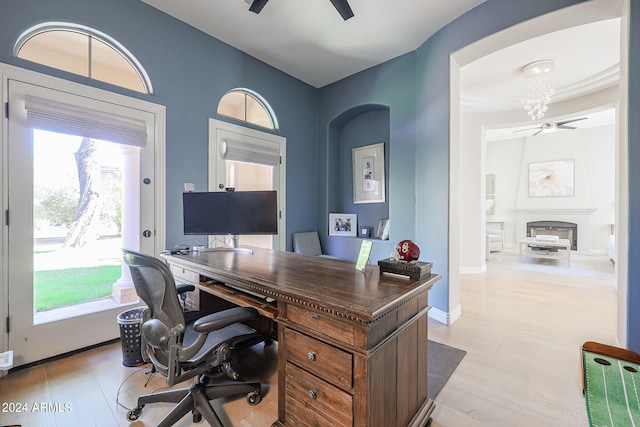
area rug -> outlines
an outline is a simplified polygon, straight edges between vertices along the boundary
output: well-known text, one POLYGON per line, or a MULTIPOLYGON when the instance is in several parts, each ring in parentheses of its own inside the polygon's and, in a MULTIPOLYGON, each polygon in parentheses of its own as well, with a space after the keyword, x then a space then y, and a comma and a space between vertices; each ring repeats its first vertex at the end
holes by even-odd
POLYGON ((467 352, 462 350, 430 340, 428 342, 428 352, 427 356, 428 366, 428 397, 433 400, 438 394, 467 352))

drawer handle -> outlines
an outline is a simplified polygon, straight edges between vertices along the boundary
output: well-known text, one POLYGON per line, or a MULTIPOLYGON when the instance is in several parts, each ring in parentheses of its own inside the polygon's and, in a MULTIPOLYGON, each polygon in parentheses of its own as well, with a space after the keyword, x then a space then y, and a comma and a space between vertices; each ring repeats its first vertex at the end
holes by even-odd
POLYGON ((319 315, 314 313, 312 316, 312 320, 317 321, 318 321, 320 317, 319 315))
POLYGON ((313 389, 315 390, 309 390, 308 393, 309 398, 313 399, 317 399, 317 390, 313 389))
POLYGON ((316 359, 316 353, 314 352, 309 352, 308 355, 308 359, 312 361, 315 361, 316 359))

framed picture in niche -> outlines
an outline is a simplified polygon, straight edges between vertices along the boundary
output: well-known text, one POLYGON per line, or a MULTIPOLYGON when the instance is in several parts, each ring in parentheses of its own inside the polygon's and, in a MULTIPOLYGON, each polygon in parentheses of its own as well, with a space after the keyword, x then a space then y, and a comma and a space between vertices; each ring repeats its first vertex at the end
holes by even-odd
POLYGON ((388 218, 384 219, 380 219, 379 222, 376 237, 377 238, 383 239, 383 235, 385 234, 385 230, 387 230, 387 228, 388 218))
POLYGON ((357 214, 337 213, 329 213, 329 236, 357 236, 357 214))
POLYGON ((360 226, 359 229, 359 237, 363 237, 366 238, 371 237, 371 227, 367 226, 360 226))
POLYGON ((384 142, 376 144, 353 148, 352 153, 353 185, 353 196, 354 204, 369 203, 385 203, 385 173, 384 142))

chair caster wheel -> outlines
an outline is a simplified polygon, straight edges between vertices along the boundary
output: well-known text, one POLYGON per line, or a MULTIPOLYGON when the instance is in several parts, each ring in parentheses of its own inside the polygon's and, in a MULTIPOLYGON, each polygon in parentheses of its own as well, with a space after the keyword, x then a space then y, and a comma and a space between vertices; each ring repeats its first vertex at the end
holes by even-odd
POLYGON ((192 419, 193 423, 201 423, 203 419, 203 418, 202 414, 194 410, 192 413, 192 419))
POLYGON ((426 426, 427 427, 431 426, 432 422, 433 422, 433 418, 430 417, 427 421, 426 426))
POLYGON ((246 398, 248 404, 253 406, 258 404, 261 400, 261 396, 259 391, 253 391, 248 394, 246 398))
POLYGON ((127 420, 131 422, 138 420, 141 414, 143 407, 144 406, 139 406, 137 407, 132 409, 127 412, 127 420))

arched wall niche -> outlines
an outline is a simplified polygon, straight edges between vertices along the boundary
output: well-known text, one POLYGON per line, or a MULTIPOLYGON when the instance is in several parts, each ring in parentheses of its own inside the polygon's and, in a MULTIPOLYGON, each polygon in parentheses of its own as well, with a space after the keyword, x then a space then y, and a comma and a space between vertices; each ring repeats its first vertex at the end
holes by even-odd
MULTIPOLYGON (((351 213, 357 215, 358 227, 365 226, 371 227, 372 233, 371 239, 375 239, 379 221, 389 217, 390 143, 390 107, 379 104, 363 104, 346 110, 331 121, 328 126, 328 190, 325 218, 319 222, 325 224, 324 230, 320 229, 320 235, 326 238, 325 249, 330 254, 351 260, 356 259, 361 242, 359 238, 328 236, 328 213, 351 213), (384 142, 385 152, 385 203, 354 203, 353 194, 353 178, 352 149, 384 142)), ((374 253, 378 251, 388 256, 388 244, 374 244, 374 253)), ((372 259, 376 259, 372 253, 372 259)))

